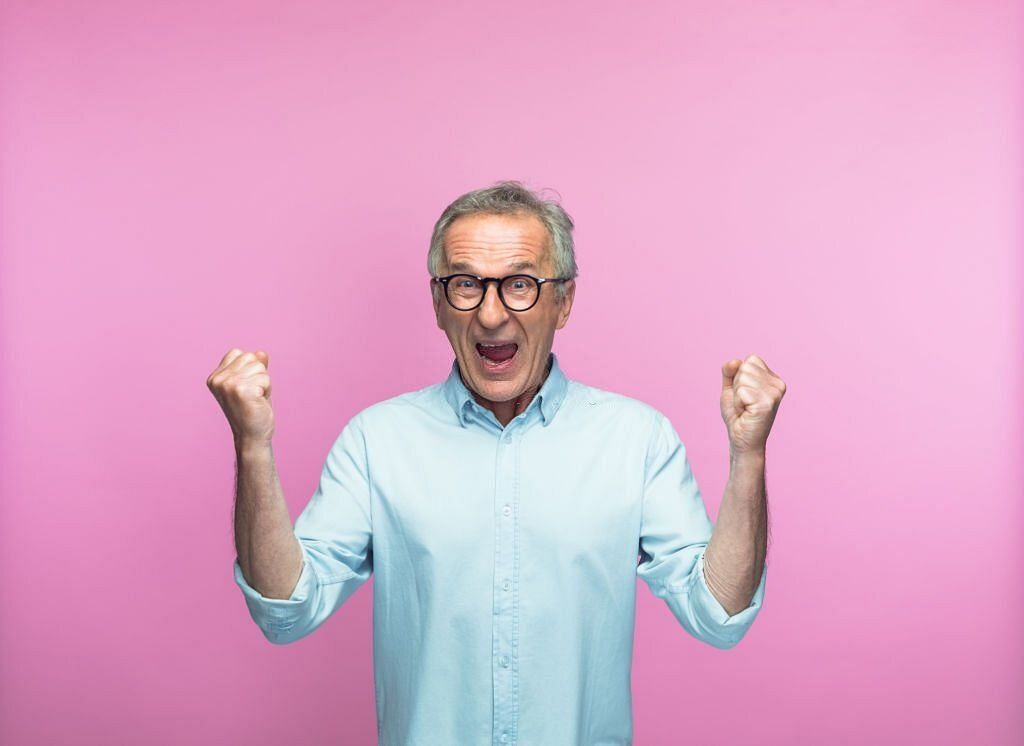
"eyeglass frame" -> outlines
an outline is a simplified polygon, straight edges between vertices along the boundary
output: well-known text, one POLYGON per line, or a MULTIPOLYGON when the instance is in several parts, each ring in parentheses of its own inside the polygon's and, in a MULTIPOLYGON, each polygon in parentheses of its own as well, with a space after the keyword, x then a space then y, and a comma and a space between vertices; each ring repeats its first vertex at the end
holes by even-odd
POLYGON ((540 299, 542 288, 545 283, 552 282, 565 282, 573 278, 539 278, 528 274, 518 273, 501 277, 483 277, 463 272, 443 276, 431 276, 431 281, 442 285, 446 301, 453 309, 461 311, 473 311, 480 307, 486 297, 489 283, 493 281, 496 285, 499 299, 506 309, 515 312, 523 312, 532 309, 540 299), (537 282, 537 295, 532 304, 524 309, 511 308, 505 300, 502 288, 503 281, 516 277, 525 277, 537 282), (483 291, 477 304, 467 309, 459 308, 454 305, 448 295, 448 284, 452 278, 466 276, 477 280, 483 287, 483 291))

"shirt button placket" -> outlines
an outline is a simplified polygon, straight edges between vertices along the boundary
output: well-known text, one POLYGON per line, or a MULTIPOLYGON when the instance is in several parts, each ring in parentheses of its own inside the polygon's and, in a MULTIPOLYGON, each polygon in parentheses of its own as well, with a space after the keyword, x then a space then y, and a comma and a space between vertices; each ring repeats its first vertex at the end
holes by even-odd
POLYGON ((517 621, 516 596, 513 588, 516 575, 516 518, 515 511, 517 478, 515 473, 516 455, 514 432, 507 428, 499 436, 496 455, 495 506, 499 513, 495 538, 493 642, 492 671, 495 696, 493 731, 499 743, 512 743, 515 729, 517 669, 516 648, 517 643, 515 626, 517 621))

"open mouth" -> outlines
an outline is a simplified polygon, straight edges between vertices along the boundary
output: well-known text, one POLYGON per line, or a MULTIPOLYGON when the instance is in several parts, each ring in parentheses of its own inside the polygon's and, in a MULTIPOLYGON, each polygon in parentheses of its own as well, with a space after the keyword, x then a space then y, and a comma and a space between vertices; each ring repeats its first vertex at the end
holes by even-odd
POLYGON ((518 350, 518 344, 514 343, 495 345, 478 344, 476 346, 477 356, 486 370, 494 372, 501 372, 510 369, 516 362, 518 350))

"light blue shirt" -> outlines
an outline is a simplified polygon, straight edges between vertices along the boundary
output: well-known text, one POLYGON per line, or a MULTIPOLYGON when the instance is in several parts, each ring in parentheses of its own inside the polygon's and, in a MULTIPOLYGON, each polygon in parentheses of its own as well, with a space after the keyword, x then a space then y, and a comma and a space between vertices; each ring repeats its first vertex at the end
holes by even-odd
POLYGON ((637 575, 664 601, 688 634, 719 649, 738 644, 762 606, 767 565, 749 607, 730 617, 710 592, 703 573, 704 553, 713 528, 680 439, 668 418, 646 403, 566 378, 553 352, 548 376, 528 407, 503 428, 492 412, 478 405, 462 381, 456 360, 446 381, 373 404, 353 416, 328 452, 319 485, 293 526, 305 557, 301 573, 290 599, 267 599, 246 583, 236 557, 233 574, 253 619, 271 643, 286 644, 310 634, 329 618, 373 573, 373 651, 378 737, 383 746, 526 745, 530 746, 627 745, 632 741, 631 671, 637 575))

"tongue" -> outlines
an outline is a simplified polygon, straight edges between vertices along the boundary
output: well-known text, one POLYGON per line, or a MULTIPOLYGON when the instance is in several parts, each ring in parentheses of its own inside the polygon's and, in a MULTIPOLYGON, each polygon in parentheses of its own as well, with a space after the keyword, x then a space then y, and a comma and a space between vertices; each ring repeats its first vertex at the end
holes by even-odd
POLYGON ((478 345, 477 347, 483 357, 496 362, 501 362, 509 359, 514 356, 517 348, 517 344, 511 344, 494 347, 490 347, 478 345))

